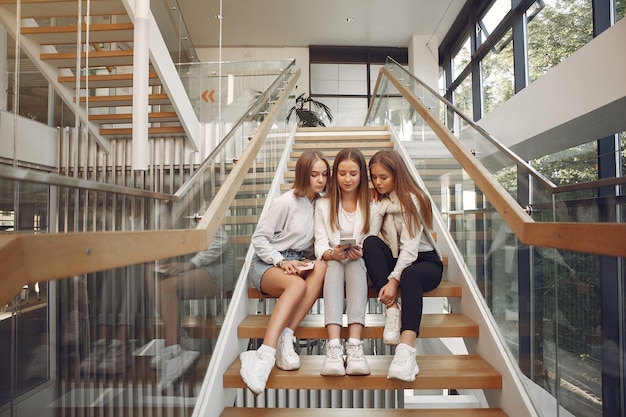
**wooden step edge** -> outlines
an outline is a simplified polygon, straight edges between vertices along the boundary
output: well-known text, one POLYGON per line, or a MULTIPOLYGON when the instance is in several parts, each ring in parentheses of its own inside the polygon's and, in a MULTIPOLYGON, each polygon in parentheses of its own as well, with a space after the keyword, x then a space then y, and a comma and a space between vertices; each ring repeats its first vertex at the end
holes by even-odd
MULTIPOLYGON (((101 51, 89 51, 89 58, 91 59, 102 58, 133 57, 134 51, 131 49, 127 50, 101 51)), ((45 61, 46 60, 71 59, 76 59, 76 52, 58 52, 56 53, 44 53, 40 54, 40 59, 45 61)), ((82 52, 80 57, 84 58, 87 56, 87 52, 82 52)))
MULTIPOLYGON (((117 95, 95 96, 88 96, 89 102, 93 103, 98 102, 123 101, 127 101, 132 103, 133 96, 130 94, 125 95, 117 95)), ((168 99, 167 94, 161 93, 157 94, 149 94, 149 100, 159 100, 168 99)), ((87 97, 81 97, 79 101, 83 102, 87 101, 87 97)))
MULTIPOLYGON (((55 34, 64 33, 75 34, 77 31, 77 25, 60 25, 58 26, 44 26, 24 27, 20 28, 23 35, 40 34, 55 34)), ((104 23, 92 24, 88 27, 90 32, 105 32, 116 31, 133 30, 134 26, 130 21, 125 23, 104 23)), ((82 32, 86 32, 88 26, 84 24, 82 26, 82 32)))
POLYGON ((295 136, 295 143, 327 142, 336 142, 357 140, 366 142, 377 141, 391 141, 391 134, 381 134, 377 133, 372 135, 357 134, 351 135, 347 134, 317 135, 306 135, 295 136))
MULTIPOLYGON (((299 150, 316 149, 326 150, 331 151, 340 150, 347 147, 354 147, 354 142, 347 141, 347 142, 319 143, 294 143, 292 149, 295 151, 299 150)), ((362 141, 359 140, 359 149, 363 150, 370 148, 374 148, 378 150, 388 148, 393 148, 394 144, 388 141, 384 142, 380 142, 362 141)))
POLYGON ((331 132, 335 131, 339 132, 352 131, 388 131, 388 126, 328 126, 326 127, 298 127, 295 132, 331 132))
MULTIPOLYGON (((99 88, 106 87, 110 88, 123 87, 131 87, 133 80, 133 73, 123 73, 121 74, 104 74, 85 76, 80 77, 81 88, 85 87, 87 80, 89 83, 89 88, 99 88)), ((57 79, 59 83, 75 85, 76 81, 76 75, 71 75, 69 76, 59 76, 57 79)), ((161 84, 157 73, 153 72, 149 72, 148 77, 149 81, 149 85, 153 86, 161 84)))
MULTIPOLYGON (((410 382, 391 379, 387 379, 387 372, 393 356, 389 355, 365 355, 372 374, 365 376, 353 376, 335 377, 321 376, 320 372, 324 355, 300 355, 301 369, 294 371, 286 371, 273 367, 265 388, 274 389, 372 390, 427 389, 502 389, 502 377, 494 368, 478 355, 418 355, 416 359, 420 370, 414 381, 410 382)), ((225 388, 247 388, 240 375, 240 362, 238 357, 229 367, 224 374, 223 381, 225 388)))
MULTIPOLYGON (((111 114, 89 114, 89 120, 95 122, 112 124, 119 123, 128 123, 132 122, 132 113, 115 113, 111 114)), ((148 115, 149 123, 166 122, 175 122, 179 121, 178 116, 175 112, 150 112, 148 115)))
MULTIPOLYGON (((184 128, 180 126, 172 126, 168 127, 152 127, 148 129, 148 135, 169 134, 185 134, 184 128)), ((129 136, 132 135, 132 128, 102 128, 104 129, 99 129, 99 133, 104 136, 118 135, 125 135, 129 136)))
POLYGON ((383 416, 398 417, 449 417, 508 417, 500 408, 440 408, 400 409, 360 408, 283 408, 243 407, 226 407, 219 417, 325 417, 329 416, 338 417, 379 417, 383 416))
MULTIPOLYGON (((462 289, 460 285, 449 281, 443 280, 437 288, 432 291, 424 293, 424 297, 462 297, 462 289)), ((256 288, 250 287, 248 290, 248 298, 252 299, 269 298, 275 298, 265 295, 261 296, 261 295, 256 288)), ((371 287, 368 290, 368 298, 375 298, 377 297, 375 288, 371 287)), ((399 288, 398 293, 401 297, 401 288, 399 288)), ((319 297, 323 297, 321 293, 319 297)), ((443 258, 447 260, 447 257, 443 258)))
MULTIPOLYGON (((449 338, 453 337, 472 338, 479 338, 479 328, 477 324, 466 316, 458 313, 429 313, 423 315, 420 327, 420 338, 449 338)), ((326 339, 328 335, 325 327, 323 314, 314 314, 306 316, 294 333, 298 339, 326 339)), ((238 337, 244 339, 259 339, 263 338, 271 316, 267 315, 250 315, 238 325, 238 337)), ((365 324, 362 334, 362 339, 381 339, 386 318, 383 314, 366 314, 365 324)), ((347 318, 344 313, 341 334, 342 338, 348 338, 348 329, 347 318)))
MULTIPOLYGON (((323 151, 324 156, 331 162, 336 156, 340 149, 331 149, 323 151)), ((377 148, 370 149, 361 147, 359 143, 359 147, 360 147, 363 154, 366 158, 373 156, 373 155, 380 150, 377 148)), ((291 159, 296 160, 300 157, 303 151, 297 150, 293 150, 289 155, 291 159)))

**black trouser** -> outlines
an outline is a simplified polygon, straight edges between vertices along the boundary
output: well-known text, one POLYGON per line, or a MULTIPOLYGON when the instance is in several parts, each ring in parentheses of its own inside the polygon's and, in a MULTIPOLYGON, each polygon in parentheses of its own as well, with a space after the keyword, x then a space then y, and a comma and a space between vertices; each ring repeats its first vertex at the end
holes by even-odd
MULTIPOLYGON (((401 274, 400 284, 402 301, 401 316, 402 330, 414 330, 418 335, 422 316, 423 302, 423 292, 433 291, 440 283, 442 278, 443 264, 435 250, 427 252, 420 252, 417 260, 406 268, 401 274)), ((370 236, 364 240, 363 249, 363 255, 368 275, 378 292, 388 281, 388 277, 397 263, 397 258, 393 258, 390 248, 377 236, 370 236)))

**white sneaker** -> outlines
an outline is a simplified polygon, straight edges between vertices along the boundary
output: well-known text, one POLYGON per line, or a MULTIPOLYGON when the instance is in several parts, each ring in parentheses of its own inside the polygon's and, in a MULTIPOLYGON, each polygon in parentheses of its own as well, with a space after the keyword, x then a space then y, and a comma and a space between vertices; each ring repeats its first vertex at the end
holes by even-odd
POLYGON ((383 342, 387 345, 391 345, 393 346, 398 345, 400 338, 401 321, 400 308, 388 308, 386 311, 386 321, 385 326, 383 332, 383 342))
POLYGON ((163 351, 160 378, 156 388, 163 390, 168 388, 179 378, 185 373, 190 366, 194 364, 201 354, 196 351, 184 351, 179 344, 166 347, 163 351))
POLYGON ((93 344, 92 350, 88 357, 81 362, 80 366, 81 372, 94 372, 98 367, 105 357, 107 353, 108 347, 105 339, 97 339, 93 344))
POLYGON ((363 342, 359 341, 358 343, 352 343, 348 342, 346 345, 346 351, 347 355, 346 362, 346 374, 351 375, 370 375, 370 369, 366 359, 364 355, 363 348, 363 342))
POLYGON ((240 353, 241 368, 240 369, 240 375, 253 394, 258 395, 262 393, 264 389, 268 378, 276 360, 272 355, 254 350, 253 350, 240 353))
POLYGON ((416 356, 415 349, 403 343, 397 346, 395 354, 388 371, 387 379, 397 379, 410 382, 415 380, 416 375, 419 373, 419 368, 416 361, 416 356))
POLYGON ((300 368, 300 357, 294 350, 295 337, 292 335, 282 334, 277 343, 275 363, 277 367, 284 370, 296 370, 300 368))
POLYGON ((113 339, 110 344, 107 353, 103 359, 98 365, 98 371, 107 374, 119 374, 125 371, 130 363, 131 354, 128 349, 127 344, 117 339, 113 339))
MULTIPOLYGON (((191 351, 195 350, 194 345, 194 341, 190 337, 185 329, 181 329, 180 338, 180 345, 183 350, 187 351, 191 351)), ((161 365, 162 361, 161 357, 162 351, 162 347, 161 349, 157 349, 155 354, 152 358, 150 362, 151 367, 156 370, 160 370, 161 365)))
POLYGON ((344 376, 346 373, 344 362, 343 353, 343 347, 341 344, 335 345, 328 344, 326 348, 326 355, 323 361, 322 368, 320 372, 321 376, 344 376))

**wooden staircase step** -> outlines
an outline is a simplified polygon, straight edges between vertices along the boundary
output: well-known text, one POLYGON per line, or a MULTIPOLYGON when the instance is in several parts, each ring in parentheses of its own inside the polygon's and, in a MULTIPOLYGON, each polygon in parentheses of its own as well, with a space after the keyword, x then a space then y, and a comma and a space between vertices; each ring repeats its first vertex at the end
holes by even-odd
POLYGON ((508 417, 501 409, 493 408, 471 408, 409 409, 346 408, 342 409, 338 408, 277 408, 227 407, 220 417, 330 417, 412 417, 418 416, 423 417, 508 417))
POLYGON ((360 125, 358 126, 340 126, 318 127, 299 127, 295 130, 297 135, 306 135, 310 134, 315 135, 333 133, 331 134, 350 132, 360 132, 365 134, 379 132, 388 132, 389 130, 387 126, 364 126, 360 125))
MULTIPOLYGON (((365 355, 371 370, 371 374, 367 376, 353 376, 335 377, 321 376, 320 372, 324 355, 301 355, 301 368, 296 371, 286 371, 273 367, 265 388, 281 389, 391 390, 408 389, 428 390, 433 389, 502 389, 502 376, 490 365, 478 355, 418 355, 416 360, 421 370, 415 381, 411 382, 387 379, 387 372, 392 359, 392 355, 365 355)), ((240 362, 238 357, 224 374, 224 388, 247 388, 239 374, 240 362)))
MULTIPOLYGON (((119 124, 132 123, 132 113, 115 113, 111 114, 93 114, 89 115, 89 120, 103 124, 119 124)), ((180 122, 179 121, 178 115, 174 112, 152 112, 148 114, 148 123, 180 122)))
MULTIPOLYGON (((65 26, 49 26, 25 27, 21 29, 21 34, 27 36, 32 40, 42 45, 52 45, 75 44, 77 35, 77 25, 67 25, 65 26)), ((109 24, 91 24, 89 27, 89 43, 133 42, 134 30, 132 23, 111 23, 109 24)), ((85 35, 87 27, 83 25, 82 29, 84 41, 86 39, 85 35)))
MULTIPOLYGON (((88 80, 89 88, 115 88, 132 87, 133 83, 133 73, 122 73, 120 74, 104 74, 85 76, 80 76, 80 88, 85 88, 88 80)), ((76 77, 71 75, 72 76, 59 76, 58 81, 63 84, 68 84, 68 86, 74 88, 76 81, 76 77)), ((157 73, 151 71, 148 76, 150 86, 160 85, 161 83, 157 73)))
POLYGON ((317 134, 312 134, 308 135, 298 134, 294 140, 299 143, 334 142, 343 142, 348 143, 348 146, 354 146, 354 142, 358 140, 359 146, 374 141, 390 141, 391 135, 385 132, 372 132, 368 133, 360 132, 347 132, 344 134, 335 134, 331 135, 317 134))
MULTIPOLYGON (((437 338, 452 337, 477 338, 479 333, 478 325, 467 317, 461 314, 424 314, 420 327, 420 338, 437 338)), ((305 339, 324 339, 329 336, 324 325, 324 314, 309 314, 295 331, 296 338, 305 339)), ((250 315, 238 327, 238 338, 263 338, 271 315, 250 315)), ((385 316, 381 314, 367 314, 362 335, 363 339, 381 339, 385 324, 385 316)), ((342 338, 348 338, 347 318, 344 313, 341 334, 342 338)))
MULTIPOLYGON (((132 102, 133 96, 129 94, 130 95, 101 96, 90 96, 88 99, 90 108, 99 107, 109 107, 132 106, 132 102)), ((165 94, 150 94, 148 105, 166 105, 170 104, 169 97, 165 94)), ((87 97, 81 97, 79 102, 83 103, 87 102, 87 97)))
MULTIPOLYGON (((152 137, 163 136, 181 136, 186 134, 182 126, 166 126, 164 127, 152 127, 148 129, 148 135, 152 137)), ((132 136, 132 128, 103 128, 99 129, 99 133, 103 136, 110 137, 120 137, 120 138, 132 136)))
MULTIPOLYGON (((354 147, 354 142, 347 142, 337 141, 321 143, 317 142, 311 143, 301 143, 297 139, 293 145, 293 151, 304 150, 321 150, 325 152, 333 152, 338 151, 347 147, 354 147)), ((372 148, 377 150, 386 149, 393 149, 394 146, 392 142, 388 141, 378 141, 374 142, 367 142, 359 143, 359 148, 362 151, 372 148)))
MULTIPOLYGON (((330 160, 334 160, 337 154, 342 148, 334 150, 323 151, 323 154, 330 160)), ((374 155, 380 149, 376 148, 374 149, 361 149, 363 154, 366 159, 368 159, 374 155)), ((290 158, 294 160, 298 159, 302 153, 302 151, 292 151, 290 154, 290 158)))
MULTIPOLYGON (((127 50, 103 51, 92 51, 88 54, 85 52, 81 52, 81 65, 86 65, 86 57, 89 56, 89 68, 100 67, 123 66, 131 66, 133 63, 133 49, 127 50)), ((72 52, 48 53, 40 53, 40 59, 49 64, 59 68, 76 68, 76 57, 77 53, 74 51, 72 52)))
MULTIPOLYGON (((438 287, 432 291, 424 293, 424 297, 462 297, 462 289, 460 285, 443 279, 438 287)), ((250 287, 248 290, 248 298, 252 299, 267 298, 273 298, 266 295, 261 296, 261 295, 256 288, 250 287)), ((375 288, 370 287, 368 291, 368 298, 376 298, 377 296, 375 288)), ((401 289, 398 289, 399 296, 401 296, 401 289)), ((443 260, 447 260, 446 255, 443 260)), ((321 293, 319 297, 323 297, 321 293)))

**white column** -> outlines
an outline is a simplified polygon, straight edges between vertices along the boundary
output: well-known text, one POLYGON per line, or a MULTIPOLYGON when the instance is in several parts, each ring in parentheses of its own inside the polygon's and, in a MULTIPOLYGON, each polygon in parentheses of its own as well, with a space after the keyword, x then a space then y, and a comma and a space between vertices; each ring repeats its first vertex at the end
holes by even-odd
POLYGON ((149 161, 148 122, 148 118, 149 104, 148 100, 149 92, 148 76, 149 72, 149 48, 150 4, 150 0, 136 0, 135 5, 134 32, 133 84, 133 107, 132 130, 132 166, 134 170, 147 170, 149 161))
POLYGON ((439 73, 437 41, 436 37, 414 35, 409 43, 409 71, 423 82, 436 91, 439 91, 438 81, 439 79, 439 73))
POLYGON ((7 31, 2 27, 0 27, 0 110, 6 111, 7 107, 7 98, 8 70, 8 60, 7 55, 8 51, 7 40, 7 31))

